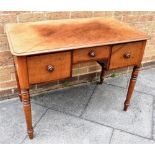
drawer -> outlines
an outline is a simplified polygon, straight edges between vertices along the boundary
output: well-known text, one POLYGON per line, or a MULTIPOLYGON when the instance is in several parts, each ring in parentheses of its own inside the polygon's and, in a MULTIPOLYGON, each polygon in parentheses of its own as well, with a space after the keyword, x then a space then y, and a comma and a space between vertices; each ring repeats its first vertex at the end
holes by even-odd
POLYGON ((98 47, 86 48, 74 50, 73 55, 73 63, 76 63, 74 64, 86 61, 96 60, 107 59, 109 57, 110 51, 110 47, 108 46, 101 46, 103 47, 98 47))
POLYGON ((123 44, 115 45, 112 47, 112 52, 111 57, 109 69, 112 69, 124 67, 135 65, 139 65, 141 62, 143 56, 144 50, 143 46, 144 42, 142 41, 138 42, 127 43, 123 44))
POLYGON ((30 84, 32 84, 51 81, 67 78, 70 77, 71 73, 71 53, 69 52, 64 52, 62 53, 58 53, 42 55, 34 56, 27 57, 28 71, 29 76, 29 80, 30 84))

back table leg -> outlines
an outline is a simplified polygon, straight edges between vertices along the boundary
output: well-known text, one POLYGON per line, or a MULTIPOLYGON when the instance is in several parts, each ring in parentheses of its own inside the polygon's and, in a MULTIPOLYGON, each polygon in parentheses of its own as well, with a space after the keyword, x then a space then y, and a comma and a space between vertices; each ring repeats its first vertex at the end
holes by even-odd
POLYGON ((124 111, 127 111, 128 107, 129 106, 132 94, 133 93, 137 78, 140 68, 141 67, 134 66, 131 77, 129 85, 127 94, 126 99, 124 103, 124 111))
POLYGON ((100 81, 99 80, 98 84, 102 84, 104 80, 104 76, 106 71, 106 65, 104 61, 98 61, 99 65, 100 63, 101 68, 100 81))

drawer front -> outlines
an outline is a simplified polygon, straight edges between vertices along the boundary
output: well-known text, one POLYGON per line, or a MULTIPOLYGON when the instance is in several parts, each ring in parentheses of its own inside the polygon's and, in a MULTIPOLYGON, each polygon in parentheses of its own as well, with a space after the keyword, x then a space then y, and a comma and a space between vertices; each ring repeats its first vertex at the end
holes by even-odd
POLYGON ((96 60, 105 59, 109 57, 110 51, 110 47, 108 46, 101 46, 103 47, 98 47, 86 48, 75 50, 74 49, 73 56, 73 63, 76 63, 74 64, 86 61, 96 60))
POLYGON ((27 58, 28 68, 29 80, 30 84, 32 84, 51 81, 67 78, 70 77, 71 73, 71 53, 69 52, 64 52, 62 53, 49 54, 36 56, 31 56, 27 58))
POLYGON ((142 41, 140 42, 128 43, 116 45, 115 44, 112 48, 112 52, 111 57, 110 64, 109 68, 112 69, 124 67, 135 65, 139 65, 141 62, 143 55, 144 51, 143 46, 144 48, 144 42, 142 41))

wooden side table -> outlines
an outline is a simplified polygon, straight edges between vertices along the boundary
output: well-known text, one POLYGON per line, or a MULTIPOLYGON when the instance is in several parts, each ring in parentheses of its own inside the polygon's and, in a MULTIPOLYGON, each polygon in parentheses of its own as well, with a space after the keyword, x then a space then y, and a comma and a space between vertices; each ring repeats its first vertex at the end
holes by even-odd
POLYGON ((133 66, 133 71, 131 77, 126 99, 124 103, 124 110, 126 111, 129 105, 141 63, 143 56, 145 46, 148 36, 145 34, 136 30, 125 24, 113 19, 97 18, 91 18, 87 19, 77 19, 55 20, 36 22, 9 24, 6 25, 6 31, 12 55, 13 54, 16 71, 16 76, 19 92, 20 99, 23 103, 28 133, 30 139, 33 139, 33 133, 30 98, 29 91, 30 85, 40 83, 64 79, 72 77, 72 70, 73 64, 82 63, 80 62, 96 61, 101 65, 102 69, 100 78, 100 82, 102 84, 105 71, 115 69, 131 66, 133 66))

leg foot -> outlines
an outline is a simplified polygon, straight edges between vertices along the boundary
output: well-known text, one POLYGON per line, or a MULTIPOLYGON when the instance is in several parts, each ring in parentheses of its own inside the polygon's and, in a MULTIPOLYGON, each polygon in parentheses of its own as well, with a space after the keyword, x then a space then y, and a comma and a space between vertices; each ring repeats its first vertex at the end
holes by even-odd
POLYGON ((124 103, 124 109, 122 110, 127 111, 129 104, 126 100, 124 103))
POLYGON ((103 81, 98 81, 97 84, 99 85, 103 84, 103 81))
POLYGON ((27 131, 29 138, 29 139, 33 139, 33 129, 31 130, 27 130, 27 131))
POLYGON ((127 111, 128 107, 129 106, 132 94, 133 93, 136 82, 137 77, 140 69, 140 67, 134 66, 130 81, 127 94, 126 99, 124 103, 124 111, 127 111))

